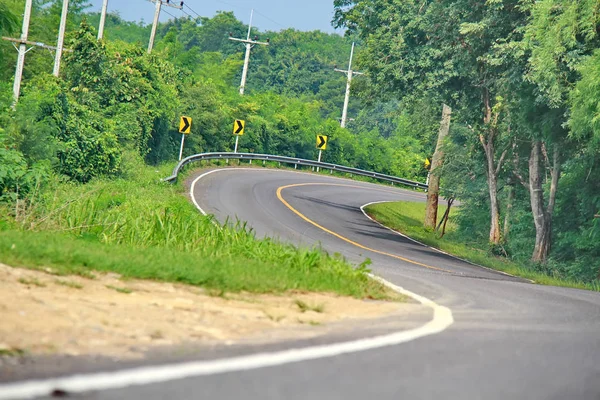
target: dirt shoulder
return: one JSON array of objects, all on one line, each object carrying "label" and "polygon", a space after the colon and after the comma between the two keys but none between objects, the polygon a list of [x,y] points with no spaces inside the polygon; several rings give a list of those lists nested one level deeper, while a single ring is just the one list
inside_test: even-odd
[{"label": "dirt shoulder", "polygon": [[189,343],[216,343],[231,344],[241,340],[269,341],[313,337],[324,333],[324,326],[341,322],[374,319],[397,313],[404,307],[412,307],[405,303],[353,299],[332,294],[290,293],[283,295],[228,294],[208,293],[200,288],[183,285],[137,280],[122,281],[117,274],[96,274],[95,280],[76,276],[58,276],[39,271],[10,267],[0,263],[0,312],[2,316],[0,327],[0,355],[17,355],[23,353],[33,355],[64,354],[69,355],[101,355],[122,358],[135,358],[154,348]]}]

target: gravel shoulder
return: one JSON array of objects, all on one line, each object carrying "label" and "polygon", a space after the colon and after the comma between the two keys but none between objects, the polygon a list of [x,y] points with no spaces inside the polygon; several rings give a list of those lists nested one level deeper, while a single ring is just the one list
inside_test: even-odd
[{"label": "gravel shoulder", "polygon": [[198,287],[141,280],[122,280],[117,274],[95,274],[94,280],[77,276],[56,276],[52,270],[39,271],[10,267],[0,263],[0,306],[3,322],[0,326],[0,354],[3,358],[45,355],[89,356],[99,355],[124,359],[142,358],[149,350],[185,344],[232,344],[251,341],[266,342],[312,338],[328,332],[328,327],[348,322],[350,327],[356,323],[409,312],[416,304],[387,301],[361,300],[332,294],[291,292],[280,295],[267,294],[261,295],[244,293],[236,294],[210,293]]}]

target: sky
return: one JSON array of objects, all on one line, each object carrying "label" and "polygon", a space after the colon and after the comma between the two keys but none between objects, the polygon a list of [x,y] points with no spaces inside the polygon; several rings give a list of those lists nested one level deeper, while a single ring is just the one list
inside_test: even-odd
[{"label": "sky", "polygon": [[[344,34],[342,30],[335,30],[331,25],[331,20],[333,16],[333,0],[184,0],[184,11],[194,17],[198,15],[205,17],[211,17],[218,11],[233,11],[236,17],[245,23],[249,23],[251,10],[254,9],[253,25],[262,31],[270,30],[277,31],[287,28],[293,28],[304,31],[313,30],[320,30],[324,32]],[[117,11],[125,20],[138,21],[143,20],[148,23],[152,22],[154,14],[155,5],[148,0],[109,0],[108,7],[108,12]],[[160,20],[165,21],[172,18],[167,12],[177,17],[187,15],[177,9],[165,6],[164,5]],[[99,11],[103,0],[89,0],[92,5],[89,11]],[[177,5],[180,1],[172,0]]]}]

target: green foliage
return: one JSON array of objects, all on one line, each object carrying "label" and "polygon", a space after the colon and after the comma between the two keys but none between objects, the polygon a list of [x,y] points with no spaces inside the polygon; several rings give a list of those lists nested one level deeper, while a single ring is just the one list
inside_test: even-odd
[{"label": "green foliage", "polygon": [[127,177],[118,179],[97,179],[87,184],[59,183],[45,193],[19,221],[22,229],[0,230],[0,256],[3,261],[14,265],[34,268],[51,267],[61,274],[77,273],[87,275],[93,271],[110,271],[119,273],[123,276],[193,284],[211,289],[231,291],[278,292],[291,290],[331,291],[350,296],[382,298],[386,296],[384,288],[367,277],[366,269],[355,269],[339,257],[327,255],[319,249],[300,249],[268,239],[256,239],[252,231],[240,223],[236,227],[216,225],[211,218],[200,215],[183,194],[183,188],[159,181],[169,168],[156,169],[144,165],[139,156],[128,152],[126,160]]},{"label": "green foliage", "polygon": [[[461,1],[336,0],[336,23],[350,28],[347,37],[288,29],[277,32],[251,31],[262,41],[270,38],[270,45],[253,47],[245,96],[237,94],[244,48],[228,36],[245,37],[248,28],[231,13],[221,13],[212,18],[177,18],[160,25],[152,56],[145,51],[150,25],[123,21],[118,15],[108,15],[105,41],[95,40],[99,13],[86,13],[86,0],[72,0],[67,29],[67,46],[75,51],[65,54],[60,79],[50,76],[52,57],[36,48],[27,54],[21,100],[13,112],[11,87],[16,55],[10,43],[0,41],[0,197],[12,207],[17,198],[34,203],[55,173],[80,183],[127,176],[144,166],[127,164],[134,153],[153,165],[174,161],[179,149],[178,119],[182,115],[193,117],[192,134],[187,137],[184,154],[233,150],[232,120],[246,119],[246,134],[240,138],[240,151],[268,153],[315,159],[315,135],[328,134],[329,144],[323,160],[425,181],[424,159],[433,155],[442,101],[453,106],[451,133],[445,146],[446,160],[442,173],[443,194],[458,197],[465,212],[456,217],[455,238],[484,242],[489,230],[490,207],[486,157],[479,139],[495,131],[493,159],[498,163],[498,198],[502,218],[508,216],[502,252],[520,263],[529,257],[535,236],[528,188],[528,159],[533,141],[541,141],[545,154],[545,175],[549,176],[553,148],[557,149],[562,173],[554,213],[554,242],[548,263],[535,267],[554,276],[592,281],[598,274],[600,222],[592,217],[600,211],[600,189],[593,178],[598,175],[600,145],[598,3],[593,0],[517,0]],[[109,245],[139,246],[180,245],[168,232],[151,231],[176,217],[177,210],[151,212],[153,224],[136,220],[155,242],[127,242],[137,231],[74,213],[68,229],[106,223],[115,229],[78,232],[85,237],[101,233]],[[34,2],[30,38],[50,43],[55,40],[61,4],[59,0]],[[355,68],[368,73],[353,80],[348,129],[339,128],[346,76],[333,71],[334,66],[346,66],[352,41],[357,42]],[[0,0],[0,30],[16,32],[22,10],[21,3]],[[89,199],[85,206],[92,209],[105,200]],[[545,200],[550,188],[544,179]]]},{"label": "green foliage", "polygon": [[[174,159],[180,139],[176,129],[179,116],[184,114],[193,117],[192,134],[186,140],[185,155],[206,151],[232,150],[234,142],[230,132],[233,119],[242,118],[248,121],[247,135],[241,138],[241,150],[281,154],[311,158],[315,157],[314,138],[319,132],[331,135],[331,147],[324,159],[412,178],[418,176],[424,177],[421,162],[431,150],[419,144],[410,122],[404,123],[402,130],[395,130],[401,105],[392,102],[385,107],[363,108],[356,97],[350,103],[350,115],[356,115],[356,121],[350,123],[351,132],[340,130],[335,121],[341,114],[345,77],[332,71],[334,65],[345,65],[351,42],[336,35],[290,30],[268,33],[272,46],[254,48],[246,96],[240,97],[236,90],[242,63],[243,47],[227,39],[230,32],[242,38],[247,28],[230,13],[222,13],[212,18],[171,20],[159,27],[157,42],[152,56],[147,55],[137,39],[146,35],[147,25],[126,23],[116,16],[109,16],[106,27],[108,41],[98,42],[93,28],[97,23],[97,13],[84,14],[82,1],[77,3],[71,16],[67,42],[73,53],[65,53],[61,79],[55,80],[39,72],[50,64],[30,51],[27,63],[33,69],[25,71],[23,95],[18,110],[19,118],[10,124],[10,135],[29,161],[45,160],[58,171],[82,182],[104,174],[116,174],[119,170],[119,153],[124,149],[136,149],[150,163],[155,164]],[[57,2],[52,2],[51,7],[35,7],[36,21],[54,21],[58,16]],[[376,117],[385,115],[391,122],[383,129],[377,125]],[[32,25],[33,34],[45,37],[40,25]],[[378,151],[377,157],[369,157],[368,152],[371,147]],[[111,40],[121,38],[134,44]],[[76,30],[73,22],[81,22]]]},{"label": "green foliage", "polygon": [[[116,12],[108,12],[106,16],[105,24],[104,39],[110,41],[121,41],[137,45],[140,47],[147,47],[151,29],[151,24],[147,24],[142,21],[136,22],[123,20]],[[91,12],[84,14],[91,26],[99,26],[100,13]]]},{"label": "green foliage", "polygon": [[[598,221],[592,217],[600,210],[598,188],[593,179],[598,170],[599,131],[598,127],[599,47],[599,3],[594,0],[549,0],[439,1],[335,0],[335,22],[362,38],[366,47],[359,56],[359,67],[367,71],[371,87],[364,92],[370,98],[389,98],[416,106],[423,98],[438,104],[443,101],[453,107],[451,135],[444,148],[446,160],[442,173],[443,192],[459,198],[465,212],[457,217],[457,236],[481,241],[488,235],[492,193],[496,192],[506,233],[501,244],[502,252],[520,262],[528,258],[534,245],[536,234],[531,211],[533,194],[529,189],[530,179],[540,180],[544,192],[540,209],[554,234],[549,259],[534,268],[563,278],[592,281],[598,277],[599,266],[594,260],[600,249],[597,239]],[[543,154],[541,174],[531,177],[530,151],[540,145]],[[555,199],[551,191],[550,179],[552,171],[561,173]],[[407,117],[414,119],[422,109],[406,107]],[[489,178],[492,170],[497,173],[497,187],[492,187]],[[486,154],[485,143],[494,144],[493,153]]]},{"label": "green foliage", "polygon": [[15,200],[18,192],[19,182],[27,173],[27,165],[21,153],[13,149],[7,148],[4,137],[0,136],[0,199],[4,201],[8,195],[10,199]]},{"label": "green foliage", "polygon": [[580,65],[578,69],[582,76],[571,93],[571,117],[569,123],[574,136],[580,140],[589,140],[592,148],[596,149],[600,149],[600,50],[596,50],[593,55]]},{"label": "green foliage", "polygon": [[[459,220],[462,215],[472,213],[471,209],[465,209],[463,205],[451,212],[451,218],[447,228],[447,233],[443,238],[439,238],[439,234],[423,228],[424,203],[406,202],[395,202],[393,203],[384,203],[368,206],[365,210],[369,215],[385,225],[425,244],[444,251],[455,256],[480,265],[532,280],[537,283],[568,287],[583,288],[600,291],[600,286],[596,283],[589,284],[590,280],[578,273],[565,274],[556,268],[540,268],[529,263],[511,261],[497,255],[489,246],[486,240],[479,241],[472,237],[465,237],[455,233],[453,221]],[[440,213],[444,209],[440,206]]]},{"label": "green foliage", "polygon": [[0,133],[0,202],[13,202],[19,199],[25,198],[33,191],[40,188],[41,184],[48,178],[49,172],[45,165],[39,164],[29,166],[23,154],[16,149],[11,147],[8,143],[5,136]]},{"label": "green foliage", "polygon": [[17,29],[18,20],[16,14],[13,13],[6,0],[0,0],[0,34],[4,35],[5,34],[9,34],[13,32]]},{"label": "green foliage", "polygon": [[568,98],[569,87],[568,83],[577,80],[577,66],[586,59],[592,49],[596,48],[600,44],[598,40],[597,27],[599,22],[600,4],[595,0],[542,0],[534,3],[531,9],[531,23],[527,26],[525,39],[528,46],[531,50],[529,79],[536,83],[547,97],[551,105],[559,105]]}]

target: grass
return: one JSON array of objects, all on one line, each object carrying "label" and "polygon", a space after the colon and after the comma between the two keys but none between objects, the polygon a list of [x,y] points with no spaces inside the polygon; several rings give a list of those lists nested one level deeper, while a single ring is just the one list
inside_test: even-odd
[{"label": "grass", "polygon": [[31,286],[31,285],[39,287],[45,287],[46,285],[42,282],[35,278],[29,278],[31,279],[23,278],[19,278],[19,283],[21,283],[25,285]]},{"label": "grass", "polygon": [[317,321],[312,320],[306,321],[299,319],[297,319],[297,322],[303,324],[307,324],[313,326],[318,326],[322,325],[322,323]]},{"label": "grass", "polygon": [[324,312],[324,304],[311,305],[301,300],[297,299],[293,301],[295,302],[294,303],[299,309],[302,313],[309,311],[320,313]]},{"label": "grass", "polygon": [[[366,268],[354,268],[339,256],[326,254],[319,249],[299,248],[268,239],[257,239],[252,231],[241,223],[223,227],[213,223],[211,218],[200,215],[185,196],[185,188],[180,184],[173,185],[159,181],[169,173],[170,167],[158,168],[149,167],[134,159],[125,167],[130,174],[121,178],[99,179],[84,185],[61,182],[55,183],[20,212],[18,218],[0,217],[0,262],[17,267],[33,268],[43,271],[50,269],[57,275],[77,274],[86,277],[93,277],[95,272],[116,272],[124,278],[137,278],[191,284],[219,292],[237,292],[278,293],[294,290],[329,292],[361,298],[387,298],[386,289],[382,285],[368,278]],[[11,210],[0,208],[0,215],[7,216]]]},{"label": "grass", "polygon": [[56,280],[55,283],[59,285],[75,289],[82,289],[83,287],[84,286],[74,281],[60,280]]},{"label": "grass", "polygon": [[[436,248],[473,263],[528,279],[540,284],[568,287],[600,291],[600,286],[586,283],[563,279],[559,277],[551,276],[535,271],[527,265],[504,258],[491,255],[488,248],[483,244],[466,242],[453,233],[455,228],[451,218],[447,225],[446,234],[443,238],[439,238],[439,234],[423,227],[423,221],[425,213],[425,203],[407,202],[395,202],[391,203],[382,203],[371,205],[365,208],[368,215],[385,225],[427,245]],[[439,216],[443,215],[446,207],[440,207]],[[450,217],[457,211],[454,207],[451,211]]]},{"label": "grass", "polygon": [[274,322],[278,322],[277,323],[285,319],[285,315],[278,315],[270,314],[268,311],[264,310],[263,311],[263,312],[268,319]]},{"label": "grass", "polygon": [[132,292],[132,290],[128,288],[123,288],[110,285],[106,285],[106,288],[114,290],[120,293],[127,294],[133,293]]},{"label": "grass", "polygon": [[27,353],[25,350],[16,348],[12,348],[8,349],[4,348],[0,348],[0,357],[9,357],[13,358],[14,357],[22,357],[26,355]]}]

